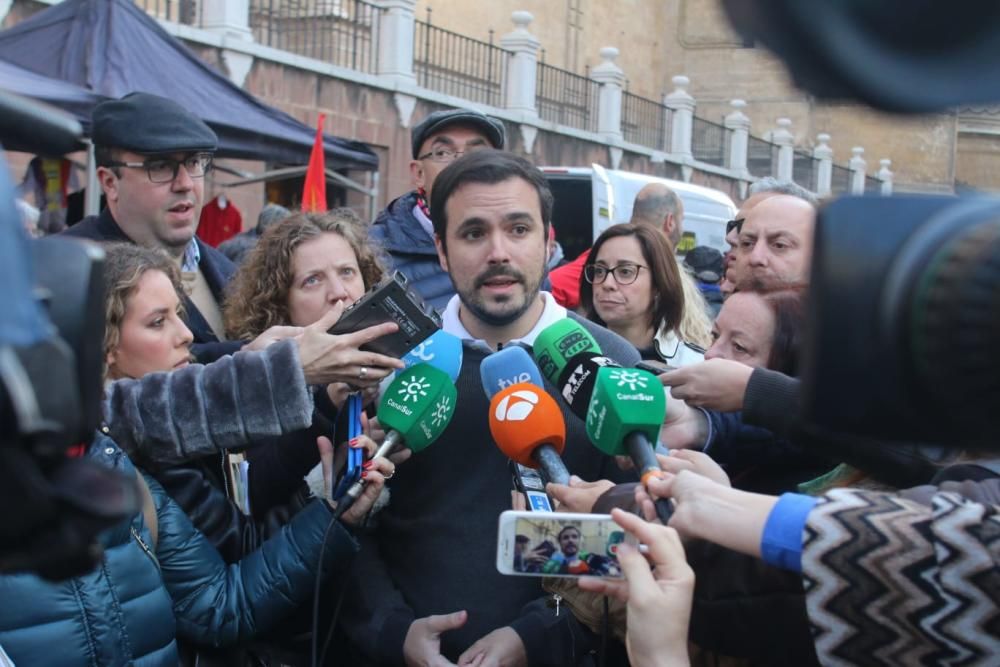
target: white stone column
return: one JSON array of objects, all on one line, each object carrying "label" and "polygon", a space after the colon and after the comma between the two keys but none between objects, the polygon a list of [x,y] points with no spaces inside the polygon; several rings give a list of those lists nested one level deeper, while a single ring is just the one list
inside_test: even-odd
[{"label": "white stone column", "polygon": [[771,132],[771,142],[778,146],[778,159],[775,168],[775,177],[780,180],[793,180],[794,144],[794,136],[790,129],[792,124],[791,119],[782,117],[776,120],[776,129]]},{"label": "white stone column", "polygon": [[[249,42],[254,40],[249,24],[249,0],[202,0],[201,13],[201,28],[222,35],[225,39]],[[223,48],[222,57],[230,80],[241,88],[253,63],[253,57],[246,53]]]},{"label": "white stone column", "polygon": [[818,160],[816,182],[816,192],[818,196],[823,197],[829,196],[831,193],[833,158],[833,150],[828,144],[831,135],[824,133],[817,134],[817,144],[813,151],[813,157]]},{"label": "white stone column", "polygon": [[614,47],[605,47],[600,50],[602,62],[591,70],[590,78],[600,84],[598,111],[598,133],[608,141],[621,141],[622,137],[621,125],[622,115],[622,93],[625,81],[624,71],[615,63],[620,51]]},{"label": "white stone column", "polygon": [[867,164],[863,157],[864,148],[859,146],[852,147],[852,156],[849,162],[849,168],[852,172],[850,190],[850,194],[863,194],[865,190],[865,179]]},{"label": "white stone column", "polygon": [[249,0],[201,0],[201,28],[222,34],[228,37],[250,41],[254,40],[249,25]]},{"label": "white stone column", "polygon": [[507,109],[525,114],[531,117],[537,117],[536,94],[537,65],[540,41],[527,30],[534,16],[528,11],[514,11],[511,16],[515,29],[501,38],[499,43],[500,47],[512,53],[507,59],[506,76],[505,105]]},{"label": "white stone column", "polygon": [[733,99],[729,105],[734,109],[724,118],[724,126],[731,131],[730,148],[728,159],[728,168],[734,171],[739,177],[748,178],[749,172],[747,167],[748,151],[748,142],[751,124],[750,119],[741,110],[746,107],[746,102],[741,99]]},{"label": "white stone column", "polygon": [[891,159],[880,159],[880,168],[876,176],[881,180],[881,186],[880,193],[884,196],[888,196],[892,194],[893,190],[893,173],[890,169],[891,165]]},{"label": "white stone column", "polygon": [[686,161],[693,161],[692,146],[693,118],[696,104],[695,100],[686,90],[691,81],[687,76],[678,75],[671,78],[676,89],[664,97],[664,105],[673,111],[672,115],[670,152],[676,157]]},{"label": "white stone column", "polygon": [[414,51],[414,28],[416,0],[374,0],[374,4],[381,9],[378,28],[377,63],[377,74],[390,82],[412,85],[416,83],[413,67]]}]

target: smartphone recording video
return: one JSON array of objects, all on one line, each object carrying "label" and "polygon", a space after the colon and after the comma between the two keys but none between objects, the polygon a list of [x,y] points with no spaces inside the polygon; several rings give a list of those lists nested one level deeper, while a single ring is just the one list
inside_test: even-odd
[{"label": "smartphone recording video", "polygon": [[591,576],[621,578],[622,574],[617,558],[617,546],[626,540],[626,533],[607,515],[508,511],[501,514],[498,544],[497,567],[501,573],[510,575],[568,577]]}]

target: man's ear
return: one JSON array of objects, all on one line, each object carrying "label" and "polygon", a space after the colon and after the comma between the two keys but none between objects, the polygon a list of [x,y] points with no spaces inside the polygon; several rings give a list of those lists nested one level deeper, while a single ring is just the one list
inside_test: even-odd
[{"label": "man's ear", "polygon": [[110,168],[101,166],[97,168],[97,173],[98,181],[102,189],[107,200],[116,202],[118,198],[118,187],[119,179]]},{"label": "man's ear", "polygon": [[415,188],[416,189],[423,188],[425,184],[423,164],[417,160],[412,160],[409,165],[411,177],[411,181]]},{"label": "man's ear", "polygon": [[444,246],[439,236],[435,233],[434,238],[435,244],[439,259],[439,263],[441,267],[445,272],[449,272],[447,257]]}]

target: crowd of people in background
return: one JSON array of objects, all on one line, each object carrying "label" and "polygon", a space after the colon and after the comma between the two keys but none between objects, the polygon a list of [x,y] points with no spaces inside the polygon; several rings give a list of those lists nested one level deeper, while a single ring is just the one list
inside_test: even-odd
[{"label": "crowd of people in background", "polygon": [[[209,126],[171,100],[137,92],[96,106],[91,129],[106,208],[61,233],[105,246],[105,423],[83,454],[136,478],[143,492],[143,510],[103,536],[104,559],[87,575],[53,583],[27,573],[0,576],[0,664],[117,665],[680,665],[693,660],[734,660],[752,664],[988,664],[1000,654],[997,595],[1000,585],[1000,475],[961,461],[926,462],[916,444],[877,457],[841,455],[797,422],[817,199],[792,182],[763,179],[753,184],[726,231],[727,253],[703,245],[677,257],[685,217],[682,198],[658,182],[637,195],[630,222],[606,227],[580,257],[564,258],[552,225],[553,197],[543,176],[528,160],[508,152],[504,123],[468,108],[434,111],[412,128],[412,187],[369,222],[345,208],[312,214],[267,204],[256,225],[214,248],[196,235],[217,139]],[[663,472],[648,478],[589,444],[585,425],[547,384],[565,419],[564,463],[573,476],[569,485],[547,485],[560,511],[611,513],[615,522],[645,546],[616,545],[619,566],[582,548],[580,528],[567,524],[550,543],[516,537],[515,570],[536,576],[507,577],[494,570],[498,514],[513,507],[509,461],[494,445],[480,371],[488,356],[513,343],[530,348],[547,327],[567,319],[591,335],[604,354],[627,368],[643,362],[656,366],[668,402],[656,452]],[[455,416],[436,442],[423,451],[375,455],[386,435],[377,418],[377,398],[403,361],[368,350],[368,343],[397,329],[391,322],[337,336],[328,332],[345,310],[394,270],[441,315],[442,329],[463,342]],[[333,496],[349,450],[363,451],[365,491],[345,512]],[[362,435],[349,434],[352,395],[363,405]],[[656,500],[669,498],[674,512],[666,526],[657,516]],[[552,583],[545,574],[580,575],[579,581]]]}]

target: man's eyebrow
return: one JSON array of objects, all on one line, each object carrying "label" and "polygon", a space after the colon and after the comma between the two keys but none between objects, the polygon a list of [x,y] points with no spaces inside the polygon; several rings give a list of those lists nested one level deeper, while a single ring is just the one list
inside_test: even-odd
[{"label": "man's eyebrow", "polygon": [[514,211],[504,215],[502,220],[505,222],[520,222],[527,221],[534,222],[535,220],[529,212],[525,211]]},{"label": "man's eyebrow", "polygon": [[432,146],[438,144],[443,144],[449,146],[454,146],[455,142],[451,138],[446,135],[437,135],[432,141]]},{"label": "man's eyebrow", "polygon": [[777,240],[782,238],[786,238],[793,242],[798,243],[798,239],[795,235],[790,232],[786,230],[780,230],[768,233],[767,233],[766,237],[768,241],[772,241]]}]

